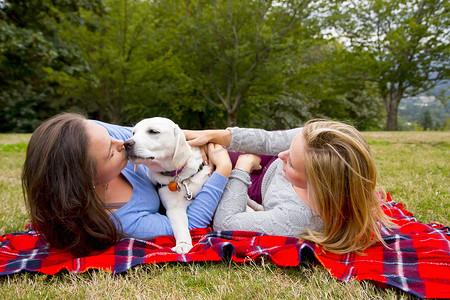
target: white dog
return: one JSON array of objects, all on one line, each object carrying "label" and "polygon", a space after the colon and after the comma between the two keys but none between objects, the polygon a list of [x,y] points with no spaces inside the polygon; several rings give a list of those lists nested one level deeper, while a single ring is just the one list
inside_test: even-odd
[{"label": "white dog", "polygon": [[210,167],[204,164],[199,147],[191,147],[187,144],[184,134],[177,124],[166,118],[155,117],[140,121],[133,129],[133,137],[124,142],[127,159],[135,165],[142,164],[148,167],[148,175],[153,184],[159,186],[158,192],[162,203],[166,209],[166,214],[171,224],[176,242],[176,246],[172,250],[178,253],[188,253],[193,246],[188,226],[186,210],[209,177]]}]

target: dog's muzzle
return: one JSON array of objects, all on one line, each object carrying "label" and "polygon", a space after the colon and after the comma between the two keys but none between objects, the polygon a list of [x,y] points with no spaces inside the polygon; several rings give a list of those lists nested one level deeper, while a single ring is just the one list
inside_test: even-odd
[{"label": "dog's muzzle", "polygon": [[131,151],[133,148],[135,144],[135,141],[133,139],[129,139],[124,142],[124,147],[127,152]]},{"label": "dog's muzzle", "polygon": [[124,146],[127,160],[131,161],[140,159],[149,160],[153,160],[156,158],[152,156],[147,157],[143,157],[135,154],[134,148],[135,142],[133,139],[129,139],[124,142]]}]

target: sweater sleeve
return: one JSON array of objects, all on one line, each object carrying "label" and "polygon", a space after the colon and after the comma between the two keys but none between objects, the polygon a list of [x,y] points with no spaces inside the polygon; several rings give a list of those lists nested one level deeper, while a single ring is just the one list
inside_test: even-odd
[{"label": "sweater sleeve", "polygon": [[240,169],[233,169],[229,177],[229,180],[215,214],[213,226],[214,230],[234,230],[230,228],[235,228],[235,230],[241,230],[244,228],[243,223],[246,218],[250,214],[245,213],[247,200],[249,199],[247,192],[251,184],[250,175],[248,172]]},{"label": "sweater sleeve", "polygon": [[[234,169],[230,175],[229,180],[217,209],[214,219],[213,229],[220,231],[252,231],[259,232],[270,235],[297,237],[300,231],[304,230],[308,227],[315,228],[314,223],[310,221],[312,216],[306,206],[299,207],[299,205],[288,200],[290,196],[285,190],[280,190],[280,204],[269,210],[264,211],[246,212],[247,194],[247,189],[251,185],[250,176],[248,172],[238,169]],[[286,202],[281,200],[286,198]]]},{"label": "sweater sleeve", "polygon": [[265,155],[277,155],[281,152],[289,149],[291,142],[297,133],[298,134],[303,128],[297,128],[288,130],[272,131],[267,131],[262,129],[233,127],[226,129],[231,131],[231,142],[227,149],[231,151]]}]

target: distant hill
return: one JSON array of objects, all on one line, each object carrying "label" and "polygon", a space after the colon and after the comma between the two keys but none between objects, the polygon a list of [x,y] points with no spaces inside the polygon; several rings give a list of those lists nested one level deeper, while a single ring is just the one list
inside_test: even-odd
[{"label": "distant hill", "polygon": [[444,80],[442,81],[432,89],[428,91],[425,93],[423,94],[427,94],[435,96],[439,96],[443,90],[445,98],[446,97],[450,97],[450,80]]},{"label": "distant hill", "polygon": [[441,101],[436,98],[442,93],[446,99],[450,97],[450,81],[443,81],[434,88],[418,96],[405,98],[400,102],[399,109],[399,115],[403,121],[409,124],[415,122],[420,124],[426,110],[430,112],[434,124],[445,125],[446,120],[450,118],[450,104],[448,100],[445,106]]}]

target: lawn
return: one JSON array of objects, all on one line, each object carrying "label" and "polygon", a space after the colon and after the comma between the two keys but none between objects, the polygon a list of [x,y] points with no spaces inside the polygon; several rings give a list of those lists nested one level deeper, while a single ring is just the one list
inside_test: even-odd
[{"label": "lawn", "polygon": [[[409,299],[410,295],[394,289],[382,289],[368,282],[356,282],[344,283],[335,279],[319,266],[305,265],[293,268],[281,268],[263,261],[259,263],[238,264],[228,261],[217,263],[176,263],[141,265],[130,270],[124,274],[114,275],[106,272],[93,270],[82,274],[61,274],[54,276],[27,273],[0,277],[0,299],[7,299],[148,299],[152,298],[175,299],[185,298],[202,299],[262,299],[296,299]],[[370,144],[378,166],[380,183],[395,201],[403,203],[423,223],[435,222],[450,225],[450,203],[449,199],[450,187],[450,132],[365,132],[364,135]],[[20,182],[20,173],[26,150],[26,144],[30,136],[26,134],[0,134],[0,234],[11,232],[23,231],[27,220]]]}]

